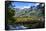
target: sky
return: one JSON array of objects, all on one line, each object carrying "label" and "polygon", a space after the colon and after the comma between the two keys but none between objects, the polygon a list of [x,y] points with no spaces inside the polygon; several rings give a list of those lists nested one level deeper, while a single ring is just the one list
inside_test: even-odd
[{"label": "sky", "polygon": [[30,8],[32,6],[36,6],[40,4],[38,3],[30,3],[18,2],[12,2],[13,7],[16,8],[22,8],[20,9],[26,8]]}]

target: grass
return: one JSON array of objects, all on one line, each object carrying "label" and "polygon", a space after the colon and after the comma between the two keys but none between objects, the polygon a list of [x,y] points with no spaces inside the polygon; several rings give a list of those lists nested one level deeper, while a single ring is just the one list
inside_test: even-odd
[{"label": "grass", "polygon": [[39,20],[41,18],[37,16],[31,16],[29,17],[14,17],[16,18],[16,22],[21,22],[32,21]]},{"label": "grass", "polygon": [[24,24],[25,27],[27,27],[31,28],[32,24]]}]

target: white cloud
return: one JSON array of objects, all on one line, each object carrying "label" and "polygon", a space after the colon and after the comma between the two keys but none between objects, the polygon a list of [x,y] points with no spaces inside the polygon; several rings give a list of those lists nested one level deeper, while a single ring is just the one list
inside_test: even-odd
[{"label": "white cloud", "polygon": [[21,9],[28,8],[30,8],[30,6],[23,6],[25,7],[21,7]]},{"label": "white cloud", "polygon": [[26,8],[30,8],[30,6],[26,6],[22,7],[19,8],[23,9]]},{"label": "white cloud", "polygon": [[35,6],[39,5],[39,3],[36,3]]},{"label": "white cloud", "polygon": [[30,6],[25,6],[22,8],[30,8]]},{"label": "white cloud", "polygon": [[15,8],[19,8],[23,9],[26,8],[30,8],[30,6],[21,6],[23,7],[17,6],[19,7],[13,7]]}]

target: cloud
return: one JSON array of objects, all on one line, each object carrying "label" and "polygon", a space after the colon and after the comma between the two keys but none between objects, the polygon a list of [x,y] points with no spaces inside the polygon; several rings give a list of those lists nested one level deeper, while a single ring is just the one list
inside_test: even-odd
[{"label": "cloud", "polygon": [[22,8],[30,8],[30,6],[25,6]]},{"label": "cloud", "polygon": [[36,3],[35,6],[39,5],[39,3]]},{"label": "cloud", "polygon": [[19,8],[23,9],[26,8],[30,8],[30,6],[18,6],[13,8]]},{"label": "cloud", "polygon": [[23,9],[26,8],[30,8],[30,6],[26,6],[22,7],[19,8]]}]

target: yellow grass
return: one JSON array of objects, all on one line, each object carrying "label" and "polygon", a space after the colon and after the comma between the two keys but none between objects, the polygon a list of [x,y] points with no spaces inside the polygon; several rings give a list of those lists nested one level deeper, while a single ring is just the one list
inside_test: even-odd
[{"label": "yellow grass", "polygon": [[36,16],[33,16],[29,17],[25,18],[27,17],[18,17],[16,18],[16,22],[23,22],[28,21],[37,20],[41,17]]}]

